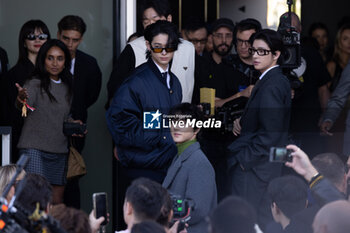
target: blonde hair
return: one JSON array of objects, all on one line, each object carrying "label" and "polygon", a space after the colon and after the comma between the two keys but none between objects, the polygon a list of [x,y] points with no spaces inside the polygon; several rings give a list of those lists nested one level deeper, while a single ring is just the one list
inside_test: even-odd
[{"label": "blonde hair", "polygon": [[[10,165],[1,166],[0,169],[0,195],[2,195],[2,194],[12,178],[15,174],[16,173],[17,165],[13,164],[8,164]],[[22,179],[24,177],[25,173],[23,170],[18,177],[20,179]]]},{"label": "blonde hair", "polygon": [[346,24],[347,25],[343,25],[337,32],[335,42],[334,48],[333,59],[336,63],[340,63],[341,61],[340,55],[341,53],[340,45],[341,41],[341,37],[343,32],[348,29],[350,30],[350,25]]}]

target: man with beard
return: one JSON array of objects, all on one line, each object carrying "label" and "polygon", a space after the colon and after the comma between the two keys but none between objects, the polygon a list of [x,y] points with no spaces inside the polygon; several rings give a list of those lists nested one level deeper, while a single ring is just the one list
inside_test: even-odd
[{"label": "man with beard", "polygon": [[[233,38],[234,24],[230,19],[225,18],[221,18],[212,23],[213,47],[212,55],[203,57],[198,56],[196,57],[195,94],[198,99],[194,99],[194,103],[199,103],[199,89],[203,87],[211,88],[215,89],[215,107],[221,107],[225,103],[239,97],[249,97],[253,87],[252,85],[240,92],[239,87],[244,85],[248,87],[249,83],[245,83],[246,79],[243,73],[237,71],[231,66],[222,62],[224,57],[228,56],[233,46],[232,42]],[[227,174],[226,149],[227,145],[234,140],[233,135],[231,132],[223,134],[222,132],[216,129],[203,129],[200,141],[201,147],[214,167],[216,174],[216,179],[218,194],[218,200],[220,200],[228,194],[227,187]]]},{"label": "man with beard", "polygon": [[260,73],[254,69],[252,56],[249,54],[248,50],[251,46],[249,39],[251,35],[261,30],[261,25],[259,21],[252,18],[248,18],[243,20],[236,24],[234,34],[234,43],[237,54],[232,54],[225,58],[224,62],[231,64],[235,69],[245,74],[248,79],[250,84],[255,83],[260,75]]}]

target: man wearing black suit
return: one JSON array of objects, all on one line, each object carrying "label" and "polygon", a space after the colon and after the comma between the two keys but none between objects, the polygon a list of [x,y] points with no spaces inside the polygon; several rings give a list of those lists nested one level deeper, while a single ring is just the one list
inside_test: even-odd
[{"label": "man wearing black suit", "polygon": [[234,122],[234,134],[241,135],[228,148],[230,152],[228,159],[229,172],[232,179],[232,193],[242,197],[249,201],[256,208],[258,215],[258,221],[262,228],[270,220],[272,220],[267,193],[267,186],[269,181],[275,177],[279,176],[281,172],[281,164],[269,162],[269,151],[271,146],[285,146],[287,143],[290,113],[291,97],[291,91],[289,81],[283,74],[277,62],[283,48],[282,38],[274,31],[268,29],[264,29],[254,35],[252,46],[249,51],[253,58],[254,68],[262,73],[251,94],[241,119]]},{"label": "man wearing black suit", "polygon": [[[95,58],[77,49],[83,39],[83,35],[86,30],[86,25],[80,16],[69,15],[62,18],[58,24],[57,38],[64,42],[70,52],[72,60],[71,72],[73,75],[73,96],[71,113],[73,119],[80,120],[84,123],[86,123],[88,114],[87,109],[97,101],[101,89],[102,75],[99,67]],[[69,180],[66,186],[65,197],[65,204],[79,208],[80,208],[80,193],[78,179]],[[73,137],[73,144],[80,154],[84,146],[85,138],[81,138]]]}]

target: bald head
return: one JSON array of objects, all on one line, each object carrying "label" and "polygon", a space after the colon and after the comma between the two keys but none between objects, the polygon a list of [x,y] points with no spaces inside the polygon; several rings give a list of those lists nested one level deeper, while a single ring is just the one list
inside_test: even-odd
[{"label": "bald head", "polygon": [[319,210],[315,217],[313,224],[313,233],[348,233],[350,230],[350,202],[343,200],[332,202],[326,205]]},{"label": "bald head", "polygon": [[[292,19],[291,26],[295,28],[295,30],[299,33],[301,33],[302,27],[301,28],[301,23],[299,18],[298,15],[293,12],[291,12],[291,17]],[[288,12],[287,12],[283,14],[282,14],[280,18],[280,23],[282,18],[288,18]]]}]

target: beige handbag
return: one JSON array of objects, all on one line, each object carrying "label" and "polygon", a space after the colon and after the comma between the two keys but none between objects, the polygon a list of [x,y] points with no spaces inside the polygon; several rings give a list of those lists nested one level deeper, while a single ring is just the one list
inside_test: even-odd
[{"label": "beige handbag", "polygon": [[85,163],[83,157],[71,144],[68,160],[67,179],[70,179],[76,177],[84,176],[87,172]]}]

